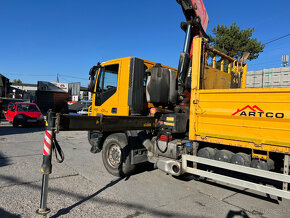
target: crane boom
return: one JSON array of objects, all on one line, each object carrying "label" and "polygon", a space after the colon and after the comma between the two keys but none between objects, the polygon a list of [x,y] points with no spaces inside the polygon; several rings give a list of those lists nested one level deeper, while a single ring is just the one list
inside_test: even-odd
[{"label": "crane boom", "polygon": [[177,0],[177,1],[181,6],[187,22],[195,21],[195,20],[199,19],[201,26],[204,32],[206,32],[209,21],[209,18],[204,4],[202,0]]},{"label": "crane boom", "polygon": [[181,6],[187,22],[181,22],[181,27],[186,33],[183,50],[180,55],[179,63],[178,68],[178,91],[179,95],[183,95],[186,89],[190,88],[189,85],[191,80],[190,78],[191,72],[190,63],[192,55],[192,42],[193,38],[202,36],[208,38],[206,31],[208,24],[209,20],[208,15],[202,0],[176,0]]}]

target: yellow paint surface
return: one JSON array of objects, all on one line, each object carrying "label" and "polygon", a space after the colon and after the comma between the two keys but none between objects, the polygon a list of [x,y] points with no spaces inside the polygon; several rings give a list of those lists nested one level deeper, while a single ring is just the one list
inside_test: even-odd
[{"label": "yellow paint surface", "polygon": [[[129,116],[128,95],[129,80],[130,70],[130,61],[132,57],[124,57],[126,58],[122,58],[108,61],[104,63],[102,63],[102,66],[106,66],[115,64],[119,64],[118,80],[116,93],[115,93],[107,100],[100,106],[96,106],[95,104],[96,98],[96,94],[93,94],[92,103],[92,107],[90,108],[91,112],[90,116],[97,116],[97,114],[109,115],[114,116]],[[152,68],[157,64],[155,63],[150,61],[144,60],[144,63],[148,69]],[[112,108],[117,108],[117,113],[112,113]],[[171,69],[175,69],[167,66],[161,65],[164,67]],[[96,85],[98,84],[95,84],[95,92],[96,90]],[[98,80],[98,76],[97,74],[97,78]]]},{"label": "yellow paint surface", "polygon": [[[201,43],[201,39],[194,39],[193,45],[195,47],[192,65],[193,70],[190,112],[190,139],[195,140],[241,147],[253,149],[284,153],[290,153],[290,88],[256,88],[252,89],[248,88],[226,89],[200,89],[199,83],[200,79],[200,55],[199,48]],[[246,65],[243,74],[243,80],[242,87],[246,86],[245,85]]]}]

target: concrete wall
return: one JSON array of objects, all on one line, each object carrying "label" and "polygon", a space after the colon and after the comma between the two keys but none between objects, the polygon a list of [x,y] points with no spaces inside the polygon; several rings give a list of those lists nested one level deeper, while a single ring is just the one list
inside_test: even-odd
[{"label": "concrete wall", "polygon": [[246,87],[249,88],[256,88],[277,87],[290,87],[290,67],[285,67],[283,68],[278,68],[266,69],[258,71],[249,71],[247,74],[247,78]]}]

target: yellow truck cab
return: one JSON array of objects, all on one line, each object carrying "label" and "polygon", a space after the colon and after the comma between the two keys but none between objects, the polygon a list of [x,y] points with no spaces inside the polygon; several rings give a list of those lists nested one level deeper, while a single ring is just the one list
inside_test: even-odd
[{"label": "yellow truck cab", "polygon": [[[145,96],[146,95],[145,91],[147,76],[145,71],[154,67],[156,63],[134,57],[127,57],[113,60],[102,63],[97,73],[92,102],[91,112],[91,116],[96,116],[98,114],[118,116],[141,115],[147,115],[148,104],[144,104]],[[162,65],[165,68],[176,73],[176,69]]]}]

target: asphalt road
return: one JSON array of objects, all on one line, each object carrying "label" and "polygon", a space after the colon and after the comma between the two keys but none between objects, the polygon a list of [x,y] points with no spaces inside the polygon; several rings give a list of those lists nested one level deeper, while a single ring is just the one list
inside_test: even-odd
[{"label": "asphalt road", "polygon": [[[124,179],[120,179],[108,174],[102,163],[101,154],[90,154],[86,132],[62,132],[56,136],[65,153],[65,161],[60,165],[53,159],[53,172],[50,176],[49,187],[48,206],[51,210],[50,217],[123,217],[127,218],[142,217],[274,217],[289,217],[290,207],[290,201],[280,200],[276,197],[231,187],[211,181],[196,181],[191,179],[185,180],[178,179],[157,170],[144,166],[137,174]],[[9,123],[0,123],[0,217],[37,217],[34,212],[39,206],[40,201],[41,177],[40,168],[42,157],[44,130],[39,128],[13,128]]]}]

